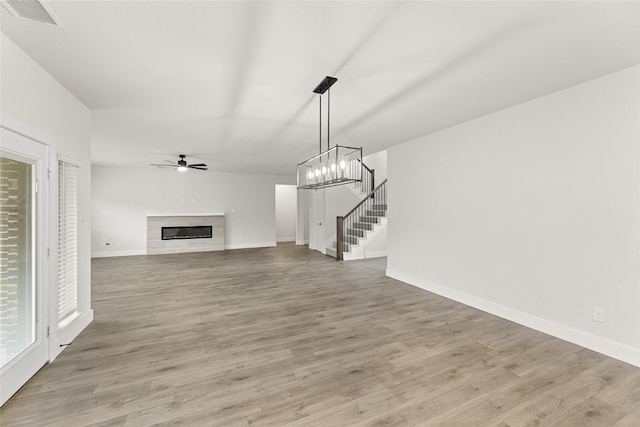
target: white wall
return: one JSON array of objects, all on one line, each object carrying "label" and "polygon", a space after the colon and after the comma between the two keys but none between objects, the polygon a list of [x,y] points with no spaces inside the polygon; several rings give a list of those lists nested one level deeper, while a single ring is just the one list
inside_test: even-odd
[{"label": "white wall", "polygon": [[366,245],[364,248],[364,258],[371,258],[387,256],[388,231],[388,227],[382,226],[379,231],[367,239]]},{"label": "white wall", "polygon": [[296,227],[297,205],[297,192],[296,185],[276,185],[275,190],[275,194],[276,242],[287,242],[296,240]]},{"label": "white wall", "polygon": [[97,165],[93,167],[92,232],[92,253],[93,257],[146,254],[146,215],[201,214],[225,213],[225,248],[230,249],[253,247],[276,246],[275,205],[275,185],[295,181],[294,177],[213,172],[192,170],[182,173],[174,170],[149,167],[122,167]]},{"label": "white wall", "polygon": [[[389,198],[388,275],[640,366],[640,279],[639,275],[640,189],[640,129],[640,67],[636,66],[388,149]],[[592,307],[605,309],[605,323],[592,321]]]},{"label": "white wall", "polygon": [[376,188],[384,179],[387,179],[387,149],[379,152],[368,155],[363,157],[363,161],[369,168],[374,170],[375,176],[375,184]]},{"label": "white wall", "polygon": [[[78,100],[7,37],[2,33],[0,44],[1,69],[0,74],[2,92],[0,111],[4,119],[10,118],[55,140],[56,147],[59,153],[80,163],[79,175],[78,204],[79,225],[78,230],[78,304],[79,316],[63,330],[58,331],[55,327],[51,327],[50,354],[53,359],[60,351],[59,343],[69,343],[94,318],[91,308],[90,235],[91,185],[91,153],[90,140],[91,118],[90,111]],[[51,244],[53,248],[58,247],[55,240],[56,230],[52,230]],[[51,282],[50,292],[55,292],[56,284]],[[54,179],[52,191],[57,192]],[[52,211],[56,212],[57,207],[52,205]],[[55,173],[55,162],[52,166]]]}]

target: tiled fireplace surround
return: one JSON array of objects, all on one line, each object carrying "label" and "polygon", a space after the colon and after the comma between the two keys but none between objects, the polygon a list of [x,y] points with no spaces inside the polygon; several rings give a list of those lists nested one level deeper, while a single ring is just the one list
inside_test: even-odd
[{"label": "tiled fireplace surround", "polygon": [[[224,250],[225,238],[225,227],[224,214],[207,214],[203,215],[151,215],[147,216],[147,255],[191,252],[199,252]],[[213,238],[186,239],[162,240],[162,227],[175,227],[178,226],[212,226]]]}]

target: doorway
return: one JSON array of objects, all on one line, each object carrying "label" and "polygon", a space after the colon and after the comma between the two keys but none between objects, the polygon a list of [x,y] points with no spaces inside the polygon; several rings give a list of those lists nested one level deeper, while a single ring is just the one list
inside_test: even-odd
[{"label": "doorway", "polygon": [[45,309],[47,301],[47,288],[48,196],[47,167],[49,155],[48,146],[7,129],[0,128],[2,144],[0,150],[0,197],[1,237],[0,263],[3,275],[0,287],[0,380],[0,406],[4,403],[32,377],[48,360],[47,320]]},{"label": "doorway", "polygon": [[296,241],[297,196],[297,190],[295,185],[275,185],[275,211],[276,227],[276,242],[292,242]]},{"label": "doorway", "polygon": [[311,212],[310,231],[309,248],[326,254],[325,233],[324,229],[325,211],[325,190],[314,190],[311,199]]}]

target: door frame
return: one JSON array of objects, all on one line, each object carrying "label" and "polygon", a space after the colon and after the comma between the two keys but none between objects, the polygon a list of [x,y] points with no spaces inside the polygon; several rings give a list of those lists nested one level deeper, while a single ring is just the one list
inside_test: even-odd
[{"label": "door frame", "polygon": [[[51,350],[52,340],[50,335],[51,315],[51,302],[55,295],[56,283],[55,266],[55,245],[57,225],[57,215],[55,215],[57,203],[56,192],[52,190],[52,173],[55,162],[55,140],[47,135],[33,129],[6,115],[0,115],[0,128],[41,145],[44,149],[44,158],[37,166],[36,172],[38,191],[36,198],[37,204],[36,233],[36,248],[35,252],[36,264],[36,314],[37,318],[36,329],[36,342],[42,341],[43,345],[37,353],[31,352],[18,356],[18,360],[9,364],[11,366],[23,361],[29,363],[30,357],[34,364],[39,364],[44,355],[44,361],[40,368],[51,360]],[[31,377],[29,374],[22,384],[11,379],[11,384],[3,384],[4,391],[0,395],[0,406],[10,399]],[[23,375],[16,378],[24,378]]]},{"label": "door frame", "polygon": [[311,207],[310,212],[310,227],[309,248],[320,252],[326,254],[325,222],[325,192],[323,189],[317,190],[313,190],[313,195],[310,202]]}]

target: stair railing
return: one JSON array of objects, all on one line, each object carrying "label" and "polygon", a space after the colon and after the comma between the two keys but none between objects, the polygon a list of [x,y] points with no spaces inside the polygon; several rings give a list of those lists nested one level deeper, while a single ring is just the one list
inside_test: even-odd
[{"label": "stair railing", "polygon": [[367,166],[361,159],[356,159],[360,163],[362,167],[361,180],[361,186],[362,192],[372,193],[375,188],[375,171]]},{"label": "stair railing", "polygon": [[344,254],[345,250],[354,244],[358,244],[358,239],[365,236],[368,229],[368,224],[373,224],[366,221],[368,217],[382,216],[377,214],[386,209],[387,199],[387,193],[386,188],[387,180],[385,179],[380,185],[371,191],[366,197],[344,216],[337,216],[336,221],[336,260],[340,261],[344,259]]}]

